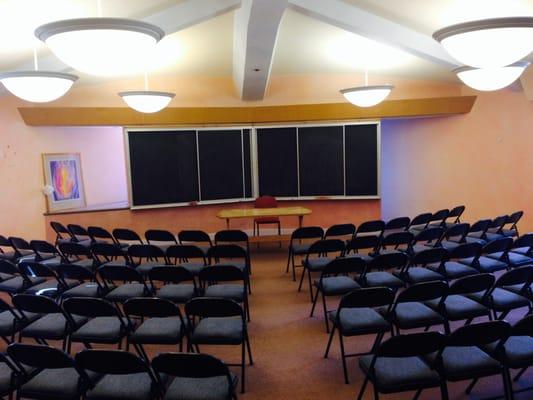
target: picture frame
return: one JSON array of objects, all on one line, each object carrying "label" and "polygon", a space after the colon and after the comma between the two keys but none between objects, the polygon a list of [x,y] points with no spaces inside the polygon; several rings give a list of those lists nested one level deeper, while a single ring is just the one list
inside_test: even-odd
[{"label": "picture frame", "polygon": [[47,200],[47,208],[48,212],[82,208],[86,206],[81,164],[81,158],[80,153],[46,153],[42,155],[45,186],[43,190]]}]

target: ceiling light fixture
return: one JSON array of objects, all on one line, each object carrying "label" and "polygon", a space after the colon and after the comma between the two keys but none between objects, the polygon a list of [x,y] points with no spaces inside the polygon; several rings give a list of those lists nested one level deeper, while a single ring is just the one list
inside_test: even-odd
[{"label": "ceiling light fixture", "polygon": [[509,85],[519,78],[525,69],[529,66],[530,62],[518,62],[505,67],[478,69],[470,67],[461,67],[453,70],[462,82],[468,86],[477,90],[484,91],[492,91],[501,89]]},{"label": "ceiling light fixture", "polygon": [[394,87],[393,85],[368,85],[368,69],[365,69],[365,86],[356,87],[339,90],[349,102],[359,107],[371,107],[380,103],[388,97]]},{"label": "ceiling light fixture", "polygon": [[78,77],[72,74],[48,71],[39,71],[36,51],[34,47],[34,71],[15,71],[0,73],[0,80],[7,90],[17,97],[26,101],[39,103],[50,102],[62,97],[72,86]]},{"label": "ceiling light fixture", "polygon": [[113,76],[136,73],[142,71],[149,52],[165,35],[164,31],[155,25],[136,20],[117,18],[102,18],[100,3],[98,1],[98,18],[88,18],[72,19],[53,22],[42,25],[35,30],[35,36],[45,43],[59,59],[75,69],[91,75],[102,76]]},{"label": "ceiling light fixture", "polygon": [[165,108],[175,96],[175,93],[148,90],[148,83],[147,74],[145,71],[145,90],[141,91],[127,91],[118,93],[129,107],[141,113],[155,113]]},{"label": "ceiling light fixture", "polygon": [[519,61],[533,51],[533,17],[511,17],[507,18],[498,18],[467,22],[454,25],[438,30],[433,34],[433,38],[442,44],[446,51],[460,63],[477,68],[490,68],[503,67]]}]

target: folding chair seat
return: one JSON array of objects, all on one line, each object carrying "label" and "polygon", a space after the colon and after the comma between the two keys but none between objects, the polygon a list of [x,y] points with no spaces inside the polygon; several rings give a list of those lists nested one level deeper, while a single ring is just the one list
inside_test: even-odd
[{"label": "folding chair seat", "polygon": [[53,340],[62,341],[63,345],[63,351],[65,351],[67,346],[70,333],[86,322],[87,318],[80,316],[71,316],[65,313],[61,306],[51,299],[44,296],[21,294],[13,296],[13,305],[23,314],[36,314],[40,317],[31,322],[20,331],[20,338],[24,337],[28,337],[32,338],[41,344],[47,344],[46,340]]},{"label": "folding chair seat", "polygon": [[145,232],[145,238],[148,244],[156,246],[160,248],[164,253],[167,248],[173,245],[177,245],[178,243],[174,234],[166,230],[154,229],[150,229]]},{"label": "folding chair seat", "polygon": [[40,400],[49,399],[76,400],[80,398],[85,392],[89,386],[92,378],[96,378],[93,374],[89,375],[79,368],[76,362],[66,353],[58,349],[44,345],[33,345],[17,343],[12,343],[7,350],[8,354],[20,368],[28,374],[25,382],[21,386],[17,394],[19,398]]},{"label": "folding chair seat", "polygon": [[53,269],[57,268],[57,266],[66,261],[55,246],[50,243],[46,241],[40,240],[31,240],[30,245],[35,254],[35,261],[47,266]]},{"label": "folding chair seat", "polygon": [[355,257],[363,259],[367,263],[371,262],[376,255],[380,245],[381,241],[380,236],[374,235],[366,235],[362,236],[357,236],[353,238],[353,239],[346,243],[345,252],[345,257]]},{"label": "folding chair seat", "polygon": [[33,286],[40,285],[46,282],[45,278],[34,276],[29,276],[25,274],[24,270],[19,268],[13,263],[6,260],[0,260],[0,273],[5,280],[0,281],[0,292],[5,292],[11,295],[24,292],[29,288]]},{"label": "folding chair seat", "polygon": [[390,310],[380,310],[396,328],[398,334],[400,334],[400,330],[419,328],[424,327],[427,329],[431,326],[438,325],[443,325],[447,330],[447,320],[439,313],[427,305],[428,301],[440,299],[445,296],[448,289],[447,283],[441,281],[434,281],[430,282],[419,283],[409,287],[399,294]]},{"label": "folding chair seat", "polygon": [[16,253],[8,239],[4,236],[0,235],[0,260],[7,260],[12,262],[16,262]]},{"label": "folding chair seat", "polygon": [[94,382],[85,395],[85,400],[151,400],[159,398],[162,389],[160,384],[149,367],[148,362],[137,356],[128,352],[117,350],[85,350],[75,355],[76,363],[84,370],[88,373],[98,374],[101,378]]},{"label": "folding chair seat", "polygon": [[[8,345],[15,340],[15,335],[23,328],[41,316],[35,313],[24,313],[6,303],[4,300],[0,299],[0,336]],[[0,387],[2,386],[0,377]],[[1,374],[1,367],[0,368],[0,376]]]},{"label": "folding chair seat", "polygon": [[478,221],[471,225],[468,233],[464,240],[468,243],[478,243],[482,245],[486,245],[487,241],[485,234],[491,223],[491,220],[487,219],[483,219]]},{"label": "folding chair seat", "polygon": [[202,399],[225,400],[232,400],[236,398],[235,392],[237,384],[237,377],[231,373],[226,365],[220,360],[212,356],[205,354],[181,353],[164,353],[156,356],[152,361],[152,366],[161,381],[166,377],[171,377],[171,381],[165,391],[164,400],[193,400]]},{"label": "folding chair seat", "polygon": [[394,294],[392,290],[384,287],[378,287],[374,288],[369,288],[357,289],[345,295],[341,300],[338,309],[328,314],[328,318],[332,321],[333,325],[329,338],[324,357],[327,358],[335,332],[338,331],[345,383],[349,384],[347,369],[346,358],[358,356],[369,353],[360,353],[346,354],[344,344],[344,337],[348,337],[372,334],[376,335],[374,343],[370,352],[374,351],[381,341],[385,333],[391,331],[391,325],[377,309],[382,308],[390,309],[394,299]]},{"label": "folding chair seat", "polygon": [[121,316],[119,311],[109,302],[103,299],[91,298],[69,298],[64,301],[63,307],[67,314],[72,317],[77,316],[88,318],[87,322],[70,334],[70,342],[82,342],[87,348],[91,348],[91,343],[112,344],[117,344],[119,349],[121,348],[122,339],[126,337],[129,332],[132,328],[129,324],[127,319]]},{"label": "folding chair seat", "polygon": [[133,266],[133,263],[128,254],[129,247],[134,246],[132,245],[128,246],[128,250],[124,249],[112,244],[106,243],[94,243],[91,247],[91,252],[95,261],[95,264],[99,267],[104,266]]},{"label": "folding chair seat", "polygon": [[112,230],[112,234],[115,239],[116,243],[120,245],[121,248],[126,248],[130,246],[128,245],[135,244],[144,244],[144,243],[140,236],[134,231],[130,229],[124,228],[117,228]]},{"label": "folding chair seat", "polygon": [[506,237],[502,231],[504,225],[509,217],[508,215],[499,216],[492,220],[485,234],[486,239],[490,242],[490,241]]},{"label": "folding chair seat", "polygon": [[533,233],[528,233],[516,238],[510,247],[507,256],[507,260],[511,268],[529,264],[533,264]]},{"label": "folding chair seat", "polygon": [[470,224],[466,223],[458,223],[446,228],[446,229],[438,245],[450,251],[461,245],[466,243],[465,238],[470,228]]},{"label": "folding chair seat", "polygon": [[344,224],[336,224],[331,226],[325,231],[324,235],[324,239],[339,239],[344,241],[348,241],[352,239],[356,231],[356,226],[351,223],[346,223]]},{"label": "folding chair seat", "polygon": [[10,236],[8,239],[12,246],[15,252],[16,261],[21,262],[26,261],[31,262],[35,261],[36,255],[28,242],[22,238]]},{"label": "folding chair seat", "polygon": [[446,344],[439,352],[426,356],[427,362],[437,362],[437,368],[442,378],[447,381],[454,382],[473,379],[472,383],[465,390],[468,395],[479,378],[501,375],[504,387],[505,398],[509,399],[509,377],[507,368],[484,351],[482,347],[490,343],[500,342],[508,337],[511,327],[506,321],[492,321],[463,326],[454,331],[447,339]]},{"label": "folding chair seat", "polygon": [[0,258],[0,282],[2,282],[15,277],[18,276],[19,272],[14,261],[11,261],[7,259],[4,259]]},{"label": "folding chair seat", "polygon": [[444,227],[448,228],[456,224],[460,223],[460,219],[465,210],[465,206],[464,205],[460,205],[455,207],[451,209],[449,214],[445,221],[444,226]]},{"label": "folding chair seat", "polygon": [[444,280],[445,278],[442,274],[432,269],[428,268],[430,265],[439,266],[444,262],[448,254],[446,250],[442,248],[429,248],[415,254],[405,266],[402,270],[398,270],[394,272],[394,275],[403,280],[407,284],[412,284],[440,280]]},{"label": "folding chair seat", "polygon": [[199,230],[183,230],[178,233],[178,237],[179,243],[183,245],[186,244],[191,244],[196,246],[202,250],[205,256],[207,256],[208,250],[212,246],[212,242],[210,236],[206,232]]},{"label": "folding chair seat", "polygon": [[[160,266],[158,267],[154,267],[148,274],[153,294],[160,298],[168,300],[177,303],[185,303],[198,294],[198,289],[193,275],[186,269],[180,266]],[[155,282],[161,283],[163,286],[158,287]]]},{"label": "folding chair seat", "polygon": [[5,397],[12,399],[15,391],[19,389],[20,385],[24,382],[24,371],[22,371],[8,355],[4,353],[0,353],[0,396]]},{"label": "folding chair seat", "polygon": [[375,236],[381,237],[383,234],[386,225],[384,221],[380,220],[369,220],[371,221],[366,221],[360,224],[357,228],[354,237]]},{"label": "folding chair seat", "polygon": [[[447,321],[459,321],[466,320],[465,325],[469,324],[474,318],[486,316],[491,320],[490,309],[480,302],[469,297],[470,295],[480,293],[482,297],[487,294],[491,288],[495,280],[494,276],[490,274],[476,274],[478,275],[469,276],[458,279],[450,286],[445,296],[428,301],[425,304],[444,316]],[[448,324],[444,328],[449,329]]]},{"label": "folding chair seat", "polygon": [[364,272],[359,276],[358,283],[364,287],[386,287],[395,290],[404,286],[405,286],[405,282],[387,270],[400,271],[409,261],[409,255],[402,253],[391,253],[389,254],[382,254],[377,256],[368,264]]},{"label": "folding chair seat", "polygon": [[[232,300],[227,299],[198,297],[191,300],[185,304],[185,310],[191,331],[189,339],[189,352],[194,346],[199,353],[199,345],[241,345],[241,362],[238,364],[226,364],[229,366],[237,366],[241,367],[241,392],[244,393],[245,389],[245,376],[246,352],[248,353],[249,363],[253,365],[250,343],[248,336],[246,320],[244,312],[240,305]],[[194,323],[197,318],[200,318],[198,323]]]},{"label": "folding chair seat", "polygon": [[50,224],[51,228],[53,229],[56,234],[55,243],[57,247],[60,243],[66,243],[73,242],[72,234],[70,232],[64,225],[56,221],[51,221]]},{"label": "folding chair seat", "polygon": [[293,231],[289,244],[288,251],[288,256],[286,269],[286,273],[290,272],[288,267],[292,266],[293,281],[296,281],[296,271],[295,256],[304,256],[307,252],[312,243],[323,238],[324,232],[322,228],[317,226],[313,226],[309,227],[300,227]]},{"label": "folding chair seat", "polygon": [[77,282],[77,285],[69,289],[67,289],[60,294],[62,300],[73,297],[85,297],[96,298],[103,297],[108,291],[113,289],[114,286],[105,288],[98,280],[95,273],[90,271],[82,266],[70,264],[60,264],[57,269],[58,278],[63,282],[70,280],[71,281]]},{"label": "folding chair seat", "polygon": [[412,235],[416,235],[421,231],[422,231],[426,229],[431,219],[433,214],[431,213],[423,213],[414,217],[411,221],[408,227],[408,231],[409,231],[414,234]]},{"label": "folding chair seat", "polygon": [[468,265],[483,273],[492,273],[506,269],[510,266],[507,261],[507,254],[512,242],[511,238],[500,238],[487,243],[481,250],[481,256],[459,260],[462,263]]},{"label": "folding chair seat", "polygon": [[504,236],[509,237],[519,237],[519,231],[518,233],[517,223],[519,222],[523,215],[523,211],[517,211],[508,216],[504,225],[500,231]]},{"label": "folding chair seat", "polygon": [[71,235],[72,241],[73,241],[85,246],[90,246],[93,242],[88,232],[85,228],[80,225],[76,224],[69,224],[68,223],[67,228]]},{"label": "folding chair seat", "polygon": [[248,293],[251,293],[251,286],[250,281],[251,267],[249,255],[245,249],[238,245],[234,244],[221,244],[212,246],[207,253],[209,265],[214,266],[231,265],[237,267],[245,274],[246,282],[246,286],[248,290]]},{"label": "folding chair seat", "polygon": [[359,366],[365,375],[365,379],[358,395],[358,400],[362,400],[368,381],[372,383],[374,391],[374,399],[379,399],[379,393],[385,394],[417,390],[414,399],[417,399],[423,389],[440,387],[441,400],[448,400],[448,393],[446,384],[434,369],[434,363],[427,363],[422,358],[428,354],[439,352],[447,339],[439,332],[426,332],[406,335],[395,336],[382,343],[376,350],[374,354],[361,357],[359,361]]},{"label": "folding chair seat", "polygon": [[19,269],[25,276],[30,277],[30,276],[44,279],[44,281],[35,285],[32,285],[25,290],[24,293],[42,295],[55,298],[61,295],[64,291],[72,288],[78,285],[78,281],[67,279],[61,280],[53,269],[47,266],[39,263],[30,263],[24,262],[19,264]]},{"label": "folding chair seat", "polygon": [[127,247],[127,244],[120,244],[113,236],[109,231],[102,227],[98,226],[90,226],[86,229],[91,239],[92,243],[98,243],[96,242],[114,244],[120,247]]},{"label": "folding chair seat", "polygon": [[249,322],[250,320],[247,281],[245,273],[240,269],[231,265],[219,265],[217,266],[207,266],[200,271],[199,278],[200,286],[203,293],[203,297],[210,297],[230,299],[242,305]]},{"label": "folding chair seat", "polygon": [[464,243],[448,251],[448,253],[444,261],[433,264],[429,264],[427,268],[440,274],[448,281],[461,278],[467,276],[478,274],[478,270],[468,265],[461,263],[461,260],[469,260],[471,264],[475,264],[481,252],[482,245],[478,243]]},{"label": "folding chair seat", "polygon": [[180,311],[177,305],[167,300],[156,298],[133,298],[124,303],[124,312],[129,322],[129,326],[135,326],[135,319],[140,319],[140,324],[133,330],[129,332],[128,338],[128,342],[135,346],[140,356],[147,360],[149,359],[143,347],[146,344],[154,344],[179,345],[179,351],[182,351],[182,347],[183,339],[187,333],[187,326],[183,319]]},{"label": "folding chair seat", "polygon": [[440,241],[444,233],[444,229],[441,227],[436,227],[432,228],[428,228],[418,232],[414,237],[410,248],[412,255],[417,253],[428,249],[429,248],[435,248],[439,247]]},{"label": "folding chair seat", "polygon": [[144,244],[142,245],[132,245],[128,247],[128,257],[131,262],[131,265],[145,277],[153,267],[168,264],[165,253],[162,248],[151,244]]},{"label": "folding chair seat", "polygon": [[365,262],[361,259],[353,257],[346,258],[342,257],[333,260],[325,266],[318,281],[314,281],[314,285],[316,289],[310,314],[312,318],[314,313],[319,294],[321,295],[324,315],[324,319],[326,326],[326,330],[329,334],[328,312],[326,301],[326,297],[337,296],[342,296],[356,289],[360,289],[360,285],[355,281],[355,275],[359,275],[363,273],[366,267]]},{"label": "folding chair seat", "polygon": [[150,296],[151,292],[141,274],[133,268],[128,266],[110,265],[104,265],[98,268],[98,275],[101,277],[103,284],[107,291],[107,293],[104,298],[114,303],[122,303],[131,298],[138,297],[143,297]]},{"label": "folding chair seat", "polygon": [[385,238],[392,233],[403,232],[407,230],[411,221],[409,217],[398,217],[390,220],[386,222],[383,231],[383,237]]},{"label": "folding chair seat", "polygon": [[441,209],[432,214],[432,215],[428,224],[427,228],[440,227],[446,228],[445,226],[445,222],[448,217],[449,217],[450,211],[449,209]]},{"label": "folding chair seat", "polygon": [[329,263],[332,260],[343,255],[345,247],[344,242],[338,239],[325,239],[315,242],[310,246],[302,263],[303,268],[301,278],[299,284],[298,291],[301,290],[305,276],[307,274],[311,301],[312,302],[314,297],[313,292],[313,288],[311,274],[313,272],[321,272]]},{"label": "folding chair seat", "polygon": [[59,250],[64,257],[68,263],[81,266],[89,270],[94,271],[96,268],[97,261],[93,257],[90,247],[82,245],[78,243],[66,242],[60,242],[58,245]]},{"label": "folding chair seat", "polygon": [[408,231],[401,231],[397,232],[394,232],[387,235],[382,238],[378,250],[377,248],[376,254],[382,254],[402,252],[406,254],[410,252],[410,248],[412,244],[414,237],[412,233]]},{"label": "folding chair seat", "polygon": [[177,245],[175,246],[171,246],[167,249],[166,254],[168,261],[187,269],[193,276],[197,277],[201,269],[207,265],[207,257],[202,249],[194,245]]}]

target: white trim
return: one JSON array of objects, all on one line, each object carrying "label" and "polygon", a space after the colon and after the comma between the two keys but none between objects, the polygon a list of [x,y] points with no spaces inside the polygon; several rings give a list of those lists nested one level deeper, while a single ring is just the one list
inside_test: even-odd
[{"label": "white trim", "polygon": [[250,146],[251,178],[252,189],[251,193],[253,198],[259,197],[259,168],[258,164],[257,141],[257,129],[253,127],[250,131]]}]

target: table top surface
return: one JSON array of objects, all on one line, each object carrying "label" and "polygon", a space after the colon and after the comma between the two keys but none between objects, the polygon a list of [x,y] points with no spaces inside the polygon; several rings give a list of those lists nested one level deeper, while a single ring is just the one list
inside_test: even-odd
[{"label": "table top surface", "polygon": [[231,218],[247,218],[252,217],[275,216],[301,216],[310,214],[313,212],[310,209],[302,207],[279,207],[275,208],[260,208],[238,209],[230,209],[222,210],[217,213],[217,217],[220,218],[230,219]]}]

